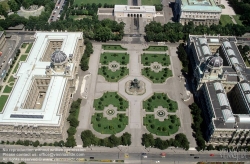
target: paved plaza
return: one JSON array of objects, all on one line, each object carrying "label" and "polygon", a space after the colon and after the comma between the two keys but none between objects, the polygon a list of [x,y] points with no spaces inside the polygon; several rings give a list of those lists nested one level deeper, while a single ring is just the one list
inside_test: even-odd
[{"label": "paved plaza", "polygon": [[[188,107],[188,102],[183,101],[183,99],[187,99],[188,95],[186,95],[187,91],[185,85],[185,81],[178,77],[181,72],[181,65],[176,53],[176,47],[172,45],[168,47],[170,49],[161,54],[169,54],[171,63],[169,67],[173,74],[173,76],[168,78],[164,83],[154,83],[149,79],[141,75],[141,71],[143,67],[141,63],[141,53],[160,54],[160,52],[147,52],[143,51],[147,46],[143,44],[122,44],[122,46],[128,50],[123,51],[129,54],[129,65],[128,63],[129,74],[117,82],[107,82],[104,77],[98,74],[100,55],[104,52],[110,52],[117,53],[122,51],[106,50],[103,50],[101,43],[93,43],[94,53],[91,55],[89,69],[87,72],[80,72],[79,84],[77,92],[74,98],[77,96],[83,98],[79,118],[80,122],[76,134],[77,145],[82,145],[80,135],[83,130],[91,129],[96,136],[100,138],[104,138],[110,136],[109,134],[103,134],[96,132],[91,124],[91,118],[96,113],[105,113],[107,109],[103,111],[96,111],[93,107],[94,100],[100,98],[106,92],[117,92],[118,94],[129,102],[129,108],[124,112],[129,119],[128,124],[124,130],[115,136],[120,136],[125,132],[129,132],[132,138],[131,139],[132,143],[130,147],[130,151],[137,151],[142,148],[141,141],[142,134],[149,133],[145,126],[143,126],[143,119],[147,112],[143,109],[142,102],[152,96],[154,92],[166,94],[170,99],[176,101],[178,104],[178,110],[174,113],[180,120],[181,125],[177,133],[182,133],[186,134],[188,139],[190,142],[190,147],[196,147],[195,141],[192,136],[190,109]],[[144,82],[146,91],[143,95],[128,95],[125,90],[126,82],[130,81],[136,79]],[[157,117],[156,111],[161,110],[166,111],[166,119],[169,113],[159,105],[159,107],[155,109],[155,118],[161,120],[162,118]],[[160,136],[160,138],[165,139],[173,138],[175,134],[168,136]],[[115,111],[115,115],[118,113],[116,107],[109,106]],[[87,75],[91,78],[83,78],[84,75]],[[105,115],[103,116],[111,119],[112,117]],[[131,148],[137,148],[132,150]],[[155,137],[159,136],[154,135]]]}]

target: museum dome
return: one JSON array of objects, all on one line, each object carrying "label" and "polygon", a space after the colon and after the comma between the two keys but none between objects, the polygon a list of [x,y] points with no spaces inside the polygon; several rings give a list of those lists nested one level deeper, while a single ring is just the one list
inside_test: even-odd
[{"label": "museum dome", "polygon": [[217,54],[215,54],[215,55],[208,58],[207,61],[207,66],[212,69],[214,68],[218,68],[222,66],[223,66],[223,59]]},{"label": "museum dome", "polygon": [[51,56],[51,62],[55,63],[56,64],[62,63],[66,61],[67,60],[67,56],[64,52],[57,49]]}]

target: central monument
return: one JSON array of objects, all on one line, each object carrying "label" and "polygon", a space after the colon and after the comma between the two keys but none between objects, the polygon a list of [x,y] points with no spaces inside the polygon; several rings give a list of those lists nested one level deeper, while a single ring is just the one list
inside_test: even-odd
[{"label": "central monument", "polygon": [[132,95],[140,95],[144,94],[146,90],[145,87],[145,83],[143,81],[139,81],[139,80],[135,78],[134,80],[127,81],[125,85],[126,85],[125,88],[127,94]]}]

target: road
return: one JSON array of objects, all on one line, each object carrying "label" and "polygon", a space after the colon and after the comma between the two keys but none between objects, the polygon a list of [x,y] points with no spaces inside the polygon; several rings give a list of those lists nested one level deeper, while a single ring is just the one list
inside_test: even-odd
[{"label": "road", "polygon": [[[0,58],[1,67],[0,68],[0,73],[6,72],[7,73],[10,66],[10,64],[8,64],[9,60],[14,58],[18,49],[19,49],[23,42],[32,42],[35,40],[31,37],[33,37],[33,33],[23,33],[22,35],[18,35],[18,33],[19,32],[12,32],[14,33],[9,33],[7,34],[12,34],[12,37],[9,39],[7,39],[3,50],[3,54]],[[0,80],[0,84],[1,84],[4,77],[3,76]],[[28,34],[30,35],[25,35]],[[16,33],[17,35],[15,35]]]},{"label": "road", "polygon": [[[113,152],[92,152],[91,150],[79,149],[68,149],[59,147],[55,149],[51,148],[46,149],[42,148],[37,148],[27,147],[25,148],[14,149],[2,148],[0,150],[0,161],[40,161],[44,160],[51,161],[77,161],[82,158],[88,159],[89,160],[91,156],[96,160],[125,160],[125,163],[149,163],[159,161],[162,163],[169,162],[189,162],[208,161],[212,162],[213,161],[219,161],[223,162],[230,161],[234,162],[237,161],[249,161],[250,155],[245,153],[246,152],[232,153],[228,152],[223,154],[223,152],[218,152],[211,157],[209,152],[206,153],[202,152],[192,152],[193,156],[188,152],[183,152],[182,154],[173,152],[168,152],[166,157],[161,157],[160,153],[146,153],[147,158],[143,158],[142,153],[135,153]],[[127,153],[127,157],[125,156]]]},{"label": "road", "polygon": [[55,5],[55,9],[53,10],[49,19],[48,22],[52,22],[56,21],[60,19],[60,15],[63,9],[64,3],[65,0],[58,0]]}]

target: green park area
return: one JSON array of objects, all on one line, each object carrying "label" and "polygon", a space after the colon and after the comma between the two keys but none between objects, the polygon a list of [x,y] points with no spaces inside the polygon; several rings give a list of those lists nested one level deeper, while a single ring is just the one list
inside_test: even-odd
[{"label": "green park area", "polygon": [[168,119],[164,119],[164,121],[160,121],[157,119],[154,118],[156,117],[152,114],[146,114],[146,117],[143,118],[143,125],[146,126],[147,130],[151,133],[161,136],[168,136],[177,132],[179,128],[180,124],[180,122],[179,118],[175,115],[168,115]]},{"label": "green park area", "polygon": [[93,105],[96,111],[97,110],[104,110],[104,108],[109,106],[111,104],[115,107],[117,107],[117,111],[126,111],[126,110],[128,107],[128,101],[125,100],[121,97],[115,92],[105,92],[101,98],[97,99],[94,100],[94,105]]},{"label": "green park area", "polygon": [[30,43],[28,46],[28,47],[25,52],[25,53],[29,53],[32,47],[33,43]]},{"label": "green park area", "polygon": [[117,114],[117,117],[116,117],[111,120],[108,120],[105,116],[104,118],[102,113],[95,113],[92,117],[91,124],[93,124],[93,128],[98,132],[104,134],[115,134],[120,132],[125,129],[126,125],[128,125],[128,117],[124,114]]},{"label": "green park area", "polygon": [[4,89],[3,93],[10,93],[12,89],[12,87],[9,87],[7,84]]},{"label": "green park area", "polygon": [[143,101],[143,109],[145,109],[147,113],[148,112],[154,112],[154,109],[160,106],[164,107],[162,108],[167,108],[167,111],[170,112],[176,112],[176,111],[178,108],[178,104],[174,101],[169,99],[167,95],[163,93],[154,93],[154,95],[150,97],[150,98],[145,101]]},{"label": "green park area", "polygon": [[238,25],[243,25],[241,20],[240,19],[240,15],[236,14],[238,15],[232,15],[232,16]]},{"label": "green park area", "polygon": [[151,68],[147,67],[143,69],[142,70],[142,75],[146,77],[152,81],[154,83],[161,83],[165,82],[167,78],[172,76],[172,71],[167,68],[163,68],[161,71],[157,72],[152,71]]},{"label": "green park area", "polygon": [[8,95],[1,95],[0,98],[0,113],[2,111],[6,102],[8,98]]},{"label": "green park area", "polygon": [[123,78],[125,76],[129,74],[129,70],[125,67],[120,67],[118,70],[114,71],[114,72],[107,68],[109,67],[106,66],[101,66],[103,67],[99,68],[98,74],[103,76],[104,77],[106,81],[111,82],[116,82]]},{"label": "green park area", "polygon": [[150,46],[146,49],[143,50],[146,51],[167,51],[168,49],[168,47],[166,46]]},{"label": "green park area", "polygon": [[102,53],[100,59],[100,63],[103,65],[108,65],[109,63],[110,62],[115,61],[121,64],[122,65],[127,65],[129,61],[129,54],[125,53],[112,53],[104,52],[106,53]]},{"label": "green park area", "polygon": [[19,62],[21,61],[25,61],[28,56],[29,55],[21,55],[20,59],[18,60],[16,65],[13,71],[13,74],[16,73],[19,66]]},{"label": "green park area", "polygon": [[144,5],[152,5],[161,4],[161,0],[141,0],[141,4]]},{"label": "green park area", "polygon": [[144,66],[150,66],[151,63],[156,62],[160,63],[162,66],[166,66],[170,65],[170,59],[169,55],[165,54],[145,54],[145,53],[141,55],[141,61]]},{"label": "green park area", "polygon": [[127,5],[127,0],[101,0],[103,1],[97,0],[75,0],[74,3],[75,4],[81,5],[82,4],[89,4],[87,3],[91,4],[93,3],[97,4],[101,3],[102,4],[106,4],[104,3],[109,4],[116,4],[123,5]]},{"label": "green park area", "polygon": [[128,49],[124,48],[120,45],[102,45],[102,49],[107,50],[126,50]]},{"label": "green park area", "polygon": [[227,24],[233,24],[233,22],[229,15],[221,15],[220,19],[220,23],[223,27],[224,26]]},{"label": "green park area", "polygon": [[23,43],[21,47],[22,48],[27,48],[25,47],[29,44],[27,43]]}]

